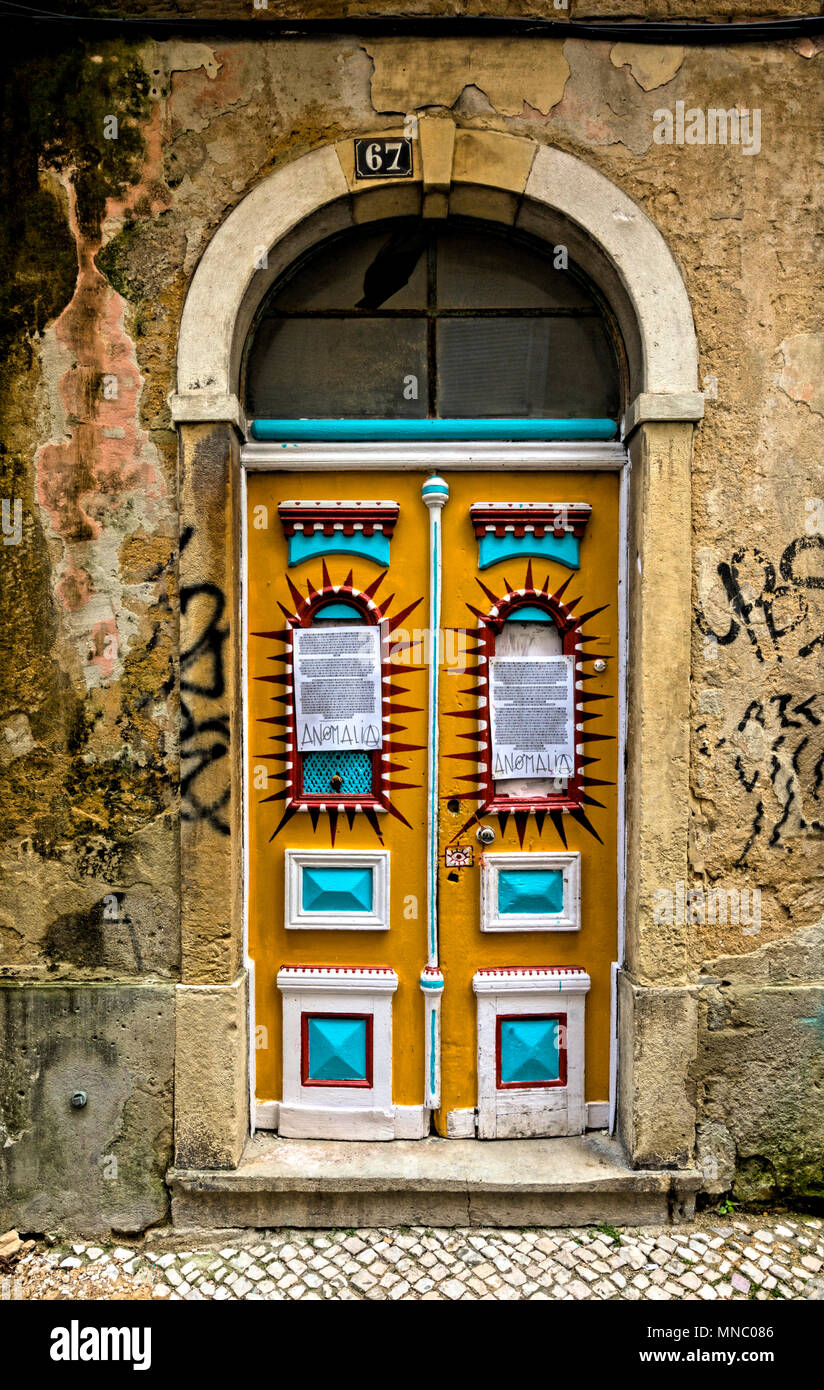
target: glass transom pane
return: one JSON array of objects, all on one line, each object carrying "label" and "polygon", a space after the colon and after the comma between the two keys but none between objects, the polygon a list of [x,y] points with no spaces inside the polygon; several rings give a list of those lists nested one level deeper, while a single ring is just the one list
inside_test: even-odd
[{"label": "glass transom pane", "polygon": [[541,418],[617,420],[620,408],[620,382],[616,350],[599,304],[576,267],[558,263],[552,247],[464,219],[438,225],[418,219],[399,219],[331,238],[274,284],[250,339],[244,367],[246,412],[254,419],[307,419]]},{"label": "glass transom pane", "polygon": [[426,325],[424,319],[324,318],[265,319],[260,325],[249,364],[247,385],[250,413],[256,418],[420,418],[427,413],[427,356]]},{"label": "glass transom pane", "polygon": [[617,389],[610,368],[611,349],[602,323],[590,318],[516,317],[474,318],[441,319],[437,326],[438,413],[444,418],[508,416],[606,418],[618,411]]}]

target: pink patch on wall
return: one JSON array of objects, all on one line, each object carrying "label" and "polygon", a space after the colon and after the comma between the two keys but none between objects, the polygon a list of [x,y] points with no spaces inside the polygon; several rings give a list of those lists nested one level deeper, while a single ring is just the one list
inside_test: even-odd
[{"label": "pink patch on wall", "polygon": [[[166,487],[146,431],[140,427],[139,398],[142,384],[134,348],[124,326],[124,302],[96,267],[94,259],[101,237],[87,238],[78,227],[75,194],[69,176],[62,178],[69,200],[69,220],[77,248],[78,274],[73,297],[51,329],[60,347],[65,367],[56,386],[63,418],[52,439],[38,450],[35,461],[35,493],[54,536],[63,541],[63,556],[55,586],[56,597],[67,613],[83,609],[96,589],[91,576],[105,575],[105,594],[115,615],[122,607],[122,580],[111,562],[111,545],[142,526],[150,528],[165,515]],[[92,630],[92,661],[105,676],[114,669],[115,661],[96,640],[101,628],[108,633],[108,621]],[[117,633],[116,617],[110,623]],[[79,640],[89,641],[88,631]]]}]

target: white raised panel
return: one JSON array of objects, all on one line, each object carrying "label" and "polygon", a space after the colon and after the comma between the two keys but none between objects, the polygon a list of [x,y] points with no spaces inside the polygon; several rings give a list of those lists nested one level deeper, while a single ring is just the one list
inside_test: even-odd
[{"label": "white raised panel", "polygon": [[[285,894],[284,925],[291,930],[385,931],[390,928],[390,851],[286,849],[284,853],[285,869]],[[304,869],[321,873],[325,870],[352,869],[372,873],[372,902],[370,910],[349,911],[326,907],[314,911],[303,903]]]},{"label": "white raised panel", "polygon": [[[399,983],[395,971],[385,967],[347,967],[285,966],[278,972],[277,984],[283,998],[283,1098],[279,1106],[278,1134],[294,1138],[391,1140],[396,1137],[396,1116],[392,1101],[392,997]],[[303,1084],[301,1069],[301,1014],[368,1014],[372,1016],[372,1081],[369,1087],[328,1084],[321,1086]]]},{"label": "white raised panel", "polygon": [[[581,926],[580,854],[576,852],[500,852],[483,854],[481,866],[481,930],[487,932],[520,932],[579,931]],[[502,913],[499,909],[500,874],[518,873],[531,871],[561,871],[563,884],[563,900],[560,912],[519,913],[515,912]]]},{"label": "white raised panel", "polygon": [[[484,1139],[575,1135],[583,1133],[587,1122],[585,1095],[585,1001],[591,982],[586,972],[577,967],[481,969],[472,980],[477,1000],[478,1137]],[[497,1019],[507,1015],[566,1014],[566,1084],[502,1089],[497,1086]]]}]

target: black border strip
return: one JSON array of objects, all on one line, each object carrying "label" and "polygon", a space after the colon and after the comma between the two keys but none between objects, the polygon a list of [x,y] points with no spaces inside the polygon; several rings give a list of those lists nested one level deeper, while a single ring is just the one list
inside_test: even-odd
[{"label": "black border strip", "polygon": [[133,15],[68,14],[23,4],[18,0],[0,0],[0,19],[40,25],[57,25],[106,32],[116,28],[148,32],[163,30],[184,33],[194,31],[248,36],[253,26],[266,38],[310,38],[348,36],[359,38],[464,36],[471,37],[538,37],[614,41],[631,40],[637,43],[678,43],[695,46],[784,41],[824,33],[824,15],[736,22],[642,21],[617,21],[562,20],[518,17],[385,15],[294,19],[269,17],[264,10],[245,18]]}]

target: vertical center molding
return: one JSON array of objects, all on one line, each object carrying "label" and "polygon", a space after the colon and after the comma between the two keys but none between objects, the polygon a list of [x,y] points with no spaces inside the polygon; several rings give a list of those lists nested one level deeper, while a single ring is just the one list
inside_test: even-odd
[{"label": "vertical center molding", "polygon": [[444,982],[439,963],[438,918],[438,865],[439,803],[438,791],[440,639],[442,548],[441,514],[450,493],[445,479],[433,475],[422,485],[422,498],[429,511],[430,533],[429,675],[428,684],[427,851],[427,961],[419,981],[425,999],[425,1106],[436,1110],[440,1104],[440,1011]]}]

